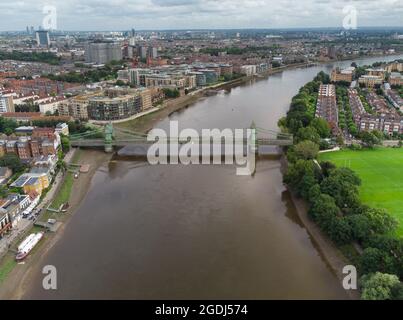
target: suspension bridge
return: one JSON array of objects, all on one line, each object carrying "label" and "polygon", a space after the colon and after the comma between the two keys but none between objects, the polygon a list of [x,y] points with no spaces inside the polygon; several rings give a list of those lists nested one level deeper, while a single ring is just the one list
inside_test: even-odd
[{"label": "suspension bridge", "polygon": [[[70,135],[70,142],[73,147],[94,148],[104,148],[105,152],[109,153],[113,152],[115,148],[130,147],[131,150],[136,150],[135,155],[140,156],[146,156],[148,148],[157,141],[149,141],[147,133],[142,133],[120,128],[115,126],[111,123],[104,126],[99,126],[92,130],[82,133]],[[220,142],[223,140],[232,142],[235,144],[241,144],[245,146],[252,145],[251,143],[254,139],[255,154],[269,154],[273,146],[288,146],[293,144],[293,137],[291,134],[278,132],[258,127],[253,122],[250,128],[250,135],[241,137],[227,136],[220,134],[218,138]],[[168,144],[176,141],[180,144],[187,143],[190,141],[183,141],[184,138],[169,136],[157,139],[160,143],[165,141]],[[199,144],[211,144],[217,136],[204,136],[202,135],[197,137]]]}]

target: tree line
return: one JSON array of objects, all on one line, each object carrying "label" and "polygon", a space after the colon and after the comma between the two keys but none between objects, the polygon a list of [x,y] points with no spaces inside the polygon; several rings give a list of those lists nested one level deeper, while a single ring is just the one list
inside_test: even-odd
[{"label": "tree line", "polygon": [[403,239],[396,237],[394,233],[397,227],[397,222],[386,210],[373,208],[362,203],[359,197],[360,178],[350,168],[338,168],[330,162],[317,162],[317,156],[323,140],[331,136],[330,128],[326,120],[313,117],[310,102],[305,96],[318,90],[319,84],[328,82],[328,77],[323,73],[319,73],[312,82],[306,84],[294,98],[286,117],[279,121],[279,125],[283,130],[294,134],[296,145],[288,148],[287,157],[289,164],[287,171],[284,176],[284,181],[296,195],[306,200],[309,205],[309,216],[335,244],[341,247],[358,243],[363,249],[362,254],[352,258],[361,276],[360,280],[362,299],[403,299],[403,286],[401,282],[403,278]]},{"label": "tree line", "polygon": [[47,63],[53,65],[59,65],[60,63],[60,58],[55,55],[55,54],[47,52],[27,52],[15,51],[15,50],[11,52],[0,51],[0,60],[15,60],[19,61],[40,62]]}]

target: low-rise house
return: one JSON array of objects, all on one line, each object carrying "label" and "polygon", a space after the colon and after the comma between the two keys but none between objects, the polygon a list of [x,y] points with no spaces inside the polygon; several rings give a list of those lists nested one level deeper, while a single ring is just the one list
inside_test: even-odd
[{"label": "low-rise house", "polygon": [[38,194],[42,194],[43,190],[49,187],[50,183],[49,174],[51,173],[39,173],[32,172],[21,175],[16,181],[14,181],[11,185],[11,187],[22,188],[25,194],[29,194],[33,192],[37,193]]},{"label": "low-rise house", "polygon": [[6,209],[0,208],[0,239],[3,238],[6,233],[12,228],[11,221],[10,217]]},{"label": "low-rise house", "polygon": [[68,136],[69,134],[69,128],[67,124],[65,123],[60,123],[56,125],[55,132],[59,134],[59,137],[62,133],[64,136]]},{"label": "low-rise house", "polygon": [[5,198],[0,200],[0,215],[7,215],[8,219],[9,227],[10,228],[16,227],[19,222],[22,218],[23,212],[31,204],[31,200],[30,196],[26,195],[14,194],[10,194]]},{"label": "low-rise house", "polygon": [[33,167],[47,168],[47,173],[50,172],[50,174],[54,174],[56,169],[57,163],[58,160],[57,155],[49,155],[45,156],[43,155],[33,159]]},{"label": "low-rise house", "polygon": [[375,115],[366,115],[361,118],[360,123],[360,131],[369,131],[378,130],[383,132],[389,135],[393,135],[393,133],[399,134],[403,134],[403,120],[400,118],[387,117]]}]

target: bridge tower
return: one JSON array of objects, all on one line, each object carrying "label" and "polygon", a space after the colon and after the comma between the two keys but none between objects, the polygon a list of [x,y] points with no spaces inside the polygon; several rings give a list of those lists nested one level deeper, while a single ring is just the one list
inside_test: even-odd
[{"label": "bridge tower", "polygon": [[254,141],[254,147],[252,147],[251,152],[254,152],[256,154],[258,151],[258,143],[256,125],[254,121],[252,121],[252,123],[250,127],[251,131],[251,135],[249,139],[251,139],[251,141]]},{"label": "bridge tower", "polygon": [[104,149],[106,153],[110,153],[113,152],[113,140],[114,132],[113,125],[110,121],[105,127],[104,147]]}]

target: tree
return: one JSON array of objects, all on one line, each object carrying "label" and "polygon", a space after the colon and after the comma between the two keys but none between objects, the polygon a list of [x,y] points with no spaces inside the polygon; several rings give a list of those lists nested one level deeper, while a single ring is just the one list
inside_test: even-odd
[{"label": "tree", "polygon": [[315,128],[311,126],[307,126],[309,127],[304,127],[299,129],[296,135],[296,140],[295,140],[297,143],[302,141],[307,140],[311,141],[317,144],[321,143],[320,142],[320,136]]},{"label": "tree", "polygon": [[319,184],[315,184],[310,188],[308,196],[308,199],[310,203],[313,203],[320,197],[321,193],[320,187]]},{"label": "tree", "polygon": [[310,172],[304,175],[299,185],[299,192],[302,197],[307,200],[309,199],[310,191],[313,186],[317,185],[317,181],[315,178],[314,174]]},{"label": "tree", "polygon": [[352,231],[351,227],[344,217],[336,216],[330,220],[330,224],[327,229],[327,233],[329,236],[336,244],[341,245],[346,244],[352,241]]},{"label": "tree", "polygon": [[169,98],[176,98],[180,96],[180,93],[178,89],[163,88],[163,91],[166,97]]},{"label": "tree", "polygon": [[392,294],[392,289],[400,283],[398,277],[394,275],[377,272],[377,273],[373,274],[365,275],[361,278],[361,283],[362,293],[361,298],[365,300],[385,300],[392,299],[393,295]]},{"label": "tree", "polygon": [[360,203],[358,196],[358,186],[360,185],[361,181],[357,175],[353,171],[348,168],[338,168],[331,171],[328,177],[324,178],[321,184],[321,188],[322,192],[328,194],[333,197],[336,201],[337,205],[341,208],[351,208],[359,205]]},{"label": "tree", "polygon": [[384,234],[391,232],[393,232],[396,228],[398,224],[397,220],[389,214],[386,210],[382,209],[372,208],[367,208],[363,214],[367,216],[370,224],[371,228],[375,233]]},{"label": "tree", "polygon": [[395,270],[392,258],[386,253],[379,249],[369,247],[371,248],[366,248],[360,258],[360,264],[361,272],[365,274],[369,273],[378,272],[376,271],[382,272],[395,273]]},{"label": "tree", "polygon": [[325,119],[317,117],[313,119],[310,125],[314,128],[315,128],[317,132],[320,136],[322,138],[326,138],[330,137],[331,133],[331,129],[329,124]]},{"label": "tree", "polygon": [[70,145],[70,141],[68,137],[64,135],[61,135],[61,143],[63,152],[65,153],[69,152],[71,146]]},{"label": "tree", "polygon": [[395,284],[391,289],[391,299],[396,300],[403,300],[403,283],[400,282],[400,283]]},{"label": "tree", "polygon": [[0,158],[0,166],[3,167],[8,167],[15,173],[21,172],[25,170],[26,166],[26,165],[22,163],[20,159],[16,154],[10,153],[9,153]]},{"label": "tree", "polygon": [[60,171],[61,170],[65,171],[67,168],[67,164],[66,162],[62,160],[58,160],[57,163],[57,167]]},{"label": "tree", "polygon": [[321,165],[323,175],[326,177],[328,177],[330,174],[332,170],[336,169],[336,167],[333,162],[327,161],[323,161],[321,162],[320,163],[320,167]]},{"label": "tree", "polygon": [[339,135],[336,137],[336,141],[337,145],[342,146],[344,146],[345,143],[342,135]]},{"label": "tree", "polygon": [[[297,195],[301,195],[301,190],[303,189],[305,190],[308,186],[307,181],[302,182],[305,176],[311,176],[317,178],[318,174],[318,170],[316,166],[312,161],[303,160],[299,159],[294,163],[289,166],[287,171],[284,177],[284,182],[287,184],[299,194]],[[306,187],[302,187],[301,184],[306,184]]]},{"label": "tree", "polygon": [[297,156],[299,159],[310,160],[314,159],[317,157],[319,150],[319,146],[315,143],[311,141],[307,140],[305,141],[299,142],[295,147],[295,152]]},{"label": "tree", "polygon": [[311,207],[308,213],[309,216],[327,233],[331,227],[332,219],[339,214],[339,209],[335,203],[334,199],[330,196],[325,194],[321,194],[320,196],[316,198]]},{"label": "tree", "polygon": [[0,117],[0,132],[4,133],[8,135],[12,134],[14,131],[18,126],[17,122],[11,119]]},{"label": "tree", "polygon": [[0,185],[0,198],[4,198],[3,199],[7,197],[8,193],[8,191],[6,187],[2,185],[1,187]]},{"label": "tree", "polygon": [[367,147],[372,148],[376,145],[379,144],[380,144],[380,140],[376,137],[376,135],[371,132],[365,131],[362,135],[362,141]]},{"label": "tree", "polygon": [[361,242],[364,241],[369,238],[371,234],[370,223],[370,222],[367,216],[360,214],[354,214],[346,217],[346,220],[349,224],[351,228],[353,238]]}]

